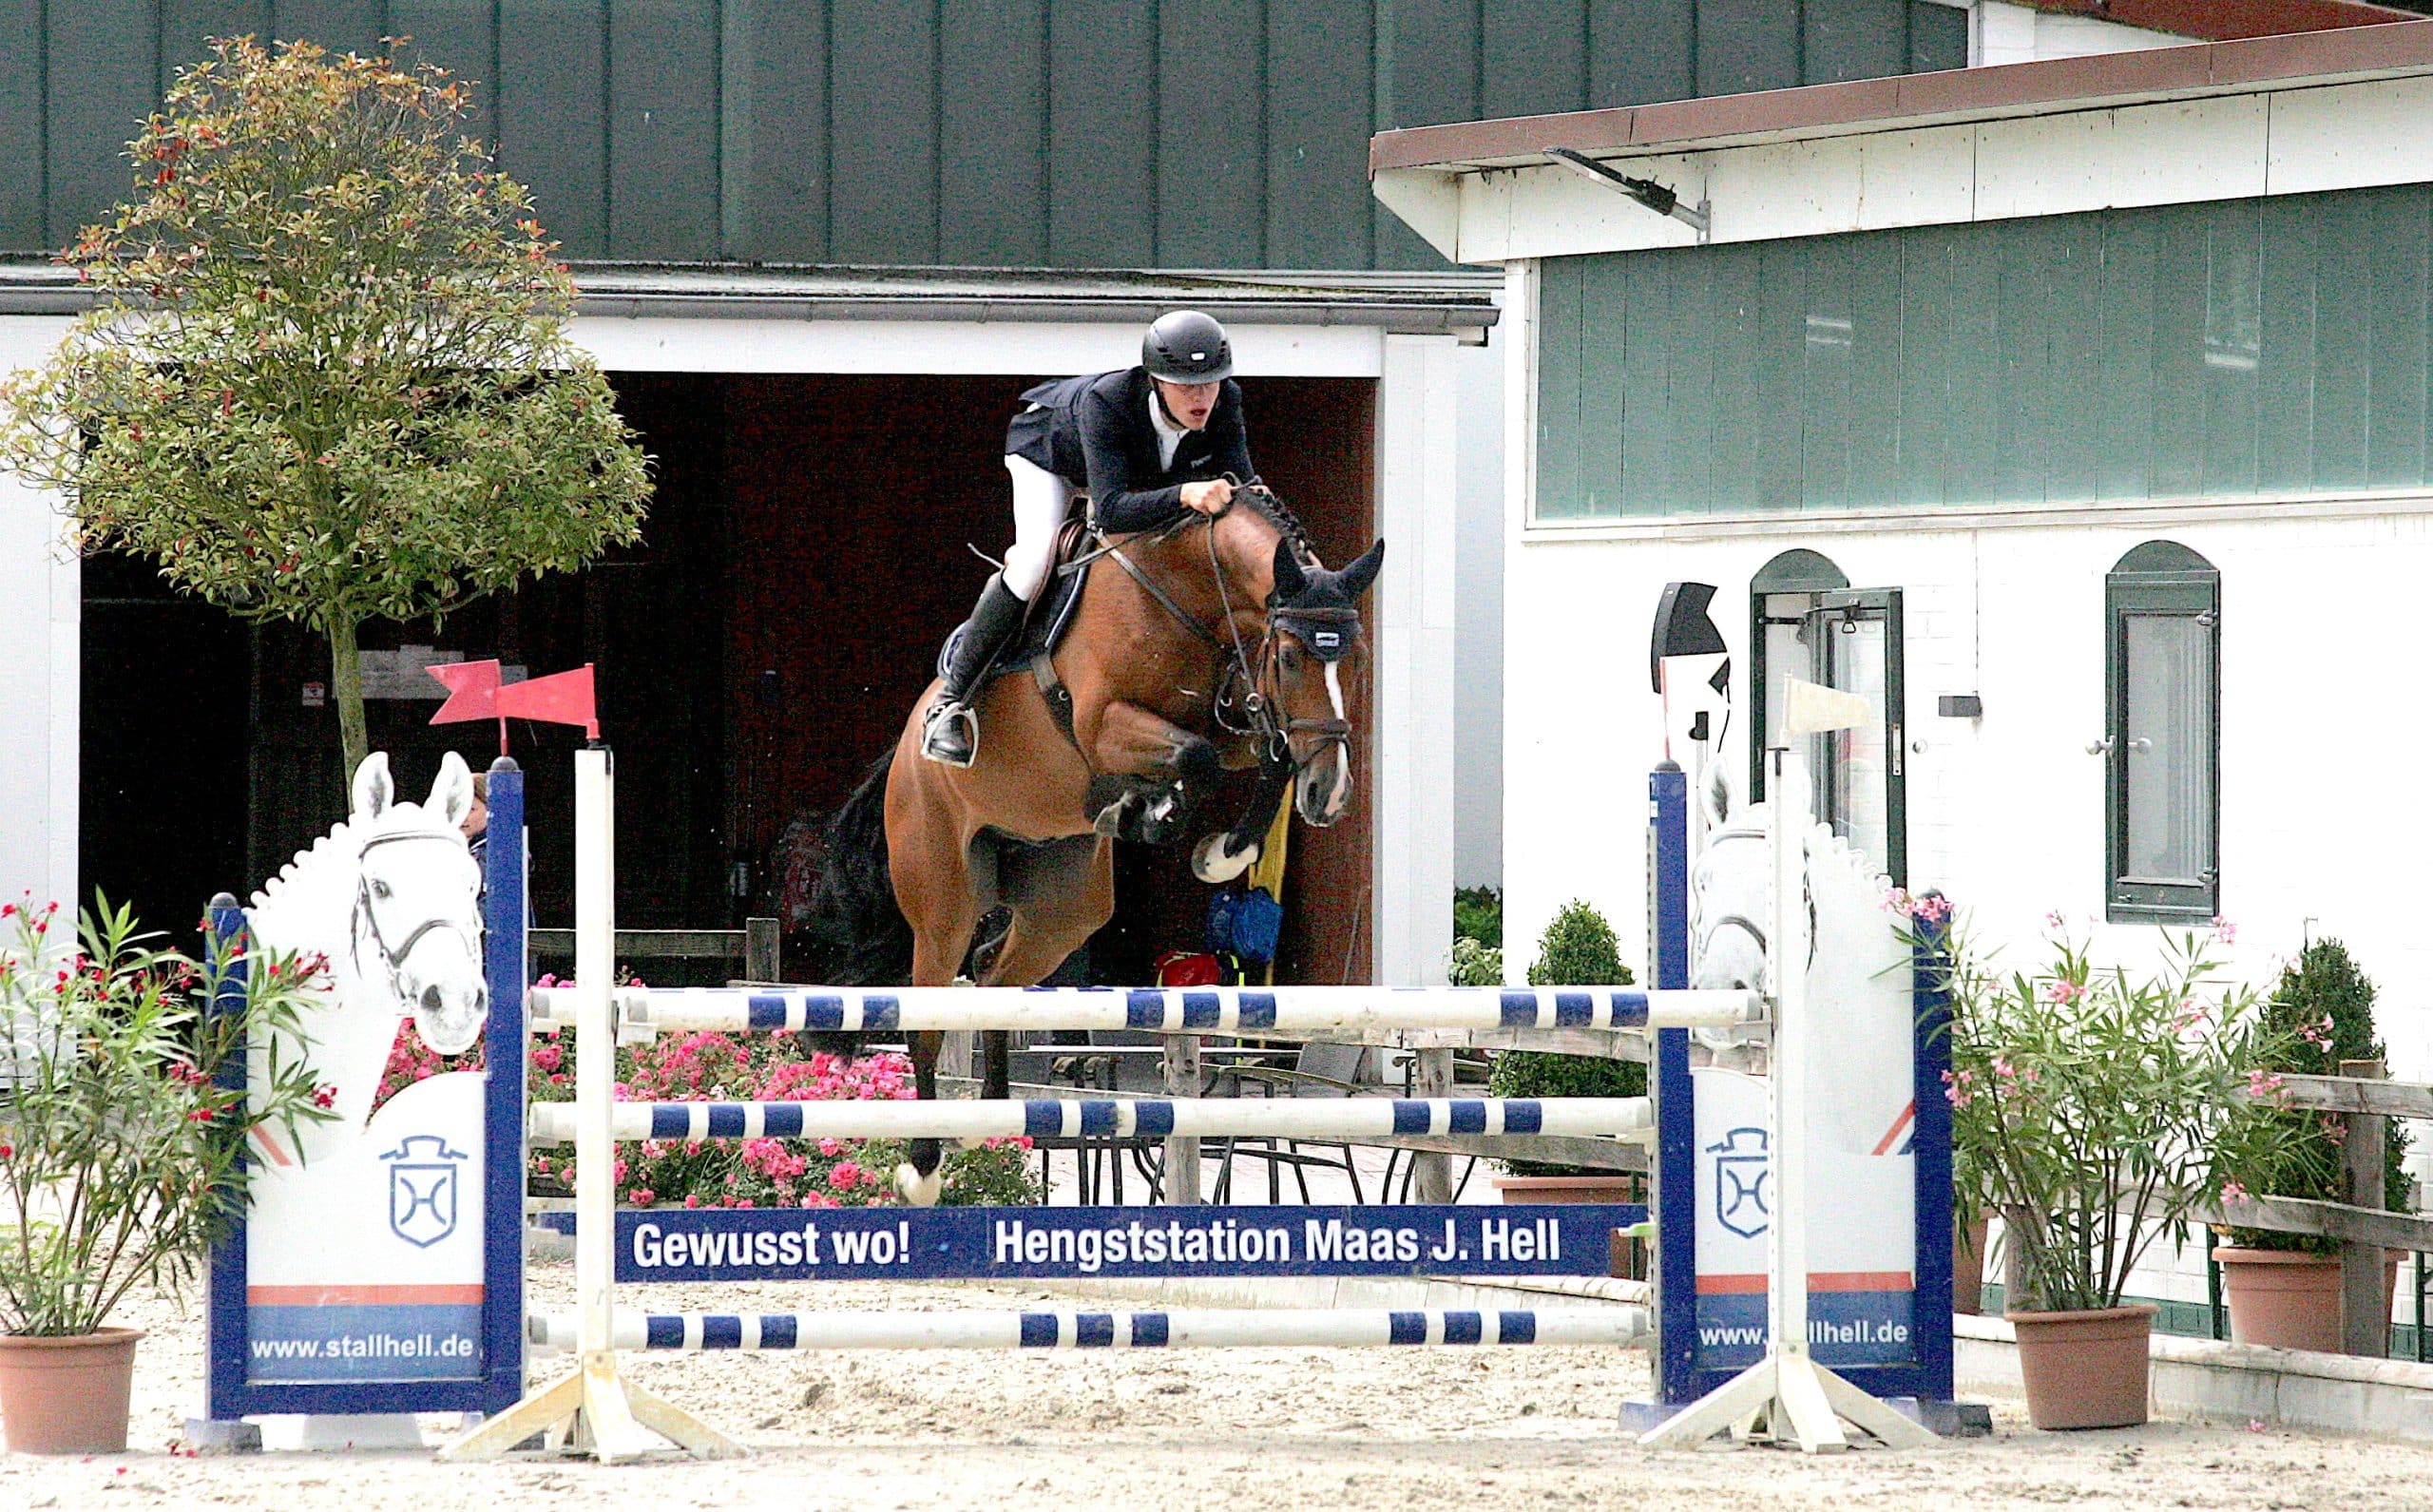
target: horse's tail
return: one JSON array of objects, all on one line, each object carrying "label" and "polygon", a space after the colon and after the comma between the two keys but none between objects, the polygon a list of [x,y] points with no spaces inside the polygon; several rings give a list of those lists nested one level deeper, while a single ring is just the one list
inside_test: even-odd
[{"label": "horse's tail", "polygon": [[900,986],[910,979],[913,951],[912,932],[896,903],[889,866],[884,810],[886,789],[894,753],[892,747],[874,763],[846,801],[823,821],[797,818],[781,838],[784,898],[782,909],[788,975],[795,980],[821,986]]}]

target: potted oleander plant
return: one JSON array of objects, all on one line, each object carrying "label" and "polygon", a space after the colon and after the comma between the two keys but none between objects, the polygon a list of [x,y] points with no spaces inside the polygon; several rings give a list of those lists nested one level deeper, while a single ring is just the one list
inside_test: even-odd
[{"label": "potted oleander plant", "polygon": [[[1646,1092],[1646,1067],[1640,1062],[1578,1055],[1515,1050],[1501,1053],[1490,1071],[1489,1092],[1501,1098],[1638,1097]],[[1591,905],[1576,899],[1561,908],[1540,937],[1537,958],[1525,976],[1530,986],[1631,985],[1635,976],[1620,961],[1617,937],[1608,921]],[[1502,1162],[1508,1172],[1493,1183],[1504,1202],[1638,1202],[1646,1198],[1643,1174],[1510,1158]],[[1634,1244],[1628,1256],[1617,1255],[1616,1273],[1638,1274],[1641,1268]],[[1496,983],[1502,980],[1500,953],[1494,963]]]},{"label": "potted oleander plant", "polygon": [[[2337,1352],[2344,1343],[2340,1243],[2328,1237],[2225,1225],[2218,1229],[2231,1242],[2214,1248],[2212,1258],[2220,1266],[2234,1342]],[[2343,1061],[2385,1059],[2385,1047],[2374,1032],[2375,987],[2338,939],[2314,940],[2285,968],[2264,1011],[2277,1032],[2258,1067],[2258,1091],[2270,1092],[2283,1075],[2338,1075]],[[2226,1206],[2252,1194],[2404,1210],[2410,1182],[2402,1164],[2408,1141],[2404,1122],[2388,1121],[2379,1191],[2350,1193],[2342,1151],[2348,1131],[2346,1114],[2290,1107],[2272,1116],[2283,1136],[2224,1160]],[[2400,1255],[2385,1252],[2385,1318]]]},{"label": "potted oleander plant", "polygon": [[1940,973],[1950,997],[1948,1099],[1955,1154],[2001,1216],[2022,1286],[2005,1304],[2018,1339],[2031,1421],[2040,1428],[2117,1427],[2147,1420],[2152,1305],[2124,1303],[2131,1273],[2164,1234],[2185,1234],[2190,1217],[2215,1196],[2225,1151],[2254,1159],[2278,1138],[2268,1108],[2244,1096],[2251,1067],[2275,1051],[2277,1036],[2256,993],[2229,978],[2210,933],[2165,931],[2161,969],[2148,978],[2098,963],[2051,918],[2045,958],[2035,969],[2002,974],[1951,924],[1913,911],[1925,970]]},{"label": "potted oleander plant", "polygon": [[138,1284],[176,1288],[194,1278],[244,1199],[243,1142],[249,1128],[265,1122],[288,1130],[329,1118],[334,1096],[304,1063],[274,1059],[252,1065],[250,1096],[233,1082],[257,1031],[297,1032],[299,1006],[320,988],[321,964],[278,955],[249,962],[237,984],[239,949],[207,952],[201,962],[163,947],[99,895],[72,932],[52,904],[0,903],[0,1426],[10,1449],[24,1452],[113,1452],[125,1449],[137,1330],[108,1327],[110,1313]]}]

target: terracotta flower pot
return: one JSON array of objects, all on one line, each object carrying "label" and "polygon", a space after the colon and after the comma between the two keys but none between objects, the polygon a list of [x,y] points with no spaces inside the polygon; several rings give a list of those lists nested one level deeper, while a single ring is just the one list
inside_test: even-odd
[{"label": "terracotta flower pot", "polygon": [[[1494,1177],[1492,1184],[1504,1203],[1589,1203],[1611,1204],[1642,1202],[1646,1199],[1645,1177],[1639,1174],[1617,1172],[1565,1177],[1532,1177],[1511,1176]],[[1619,1228],[1609,1237],[1609,1275],[1621,1278],[1645,1279],[1646,1268],[1640,1242],[1628,1236]]]},{"label": "terracotta flower pot", "polygon": [[56,1337],[0,1334],[0,1422],[8,1450],[24,1453],[111,1453],[126,1448],[135,1349],[142,1330],[105,1328],[95,1334]]},{"label": "terracotta flower pot", "polygon": [[1952,1311],[1958,1315],[1975,1315],[1981,1312],[1984,1259],[1989,1238],[1987,1218],[1982,1214],[1966,1225],[1955,1223],[1952,1277]]},{"label": "terracotta flower pot", "polygon": [[2009,1311],[2004,1314],[2015,1330],[2031,1424],[2040,1429],[2061,1430],[2136,1426],[2149,1421],[2149,1348],[2152,1321],[2157,1311],[2151,1303],[2126,1307],[2075,1311]]},{"label": "terracotta flower pot", "polygon": [[[2213,1254],[2220,1268],[2234,1343],[2340,1353],[2344,1348],[2341,1260],[2335,1255],[2218,1245]],[[2388,1317],[2399,1260],[2398,1253],[2385,1251],[2384,1316]]]}]

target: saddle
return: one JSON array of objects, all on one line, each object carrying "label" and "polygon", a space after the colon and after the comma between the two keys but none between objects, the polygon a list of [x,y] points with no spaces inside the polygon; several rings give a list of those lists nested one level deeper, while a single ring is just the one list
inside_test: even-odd
[{"label": "saddle", "polygon": [[[1078,610],[1085,570],[1073,560],[1088,546],[1092,533],[1082,518],[1068,518],[1058,533],[1052,569],[1041,595],[1030,605],[1022,629],[1007,643],[981,680],[986,683],[1012,674],[1032,671],[1032,663],[1053,653]],[[967,626],[959,624],[938,648],[936,673],[943,678]]]}]

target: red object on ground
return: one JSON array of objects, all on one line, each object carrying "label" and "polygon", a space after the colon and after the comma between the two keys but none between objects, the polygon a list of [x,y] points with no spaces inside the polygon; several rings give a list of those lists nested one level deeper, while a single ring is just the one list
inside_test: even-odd
[{"label": "red object on ground", "polygon": [[1213,954],[1174,951],[1161,956],[1156,964],[1156,976],[1159,986],[1177,987],[1218,985],[1221,979],[1220,965]]}]

